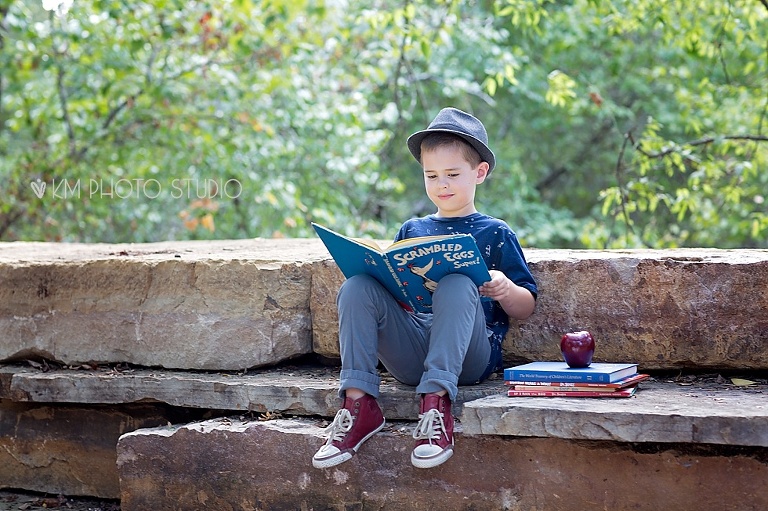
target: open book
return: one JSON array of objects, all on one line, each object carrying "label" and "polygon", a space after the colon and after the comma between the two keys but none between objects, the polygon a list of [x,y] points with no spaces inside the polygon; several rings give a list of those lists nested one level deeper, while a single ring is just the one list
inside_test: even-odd
[{"label": "open book", "polygon": [[432,295],[441,277],[451,273],[460,273],[468,276],[478,286],[491,280],[490,274],[473,237],[467,234],[410,238],[397,242],[382,250],[375,242],[347,237],[320,225],[313,223],[314,228],[346,278],[359,274],[368,274],[376,279],[407,309],[418,312],[432,312]]}]

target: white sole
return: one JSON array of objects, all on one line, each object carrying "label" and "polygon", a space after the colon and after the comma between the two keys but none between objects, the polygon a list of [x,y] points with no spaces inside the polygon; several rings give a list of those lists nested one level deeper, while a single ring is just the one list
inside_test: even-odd
[{"label": "white sole", "polygon": [[353,452],[347,451],[327,458],[317,459],[313,457],[312,462],[314,468],[329,468],[345,462],[352,458],[357,452],[364,442],[383,429],[387,421],[383,420],[380,426],[361,439],[352,449]]},{"label": "white sole", "polygon": [[411,454],[411,461],[414,467],[424,469],[429,468],[433,468],[442,464],[452,457],[453,453],[453,449],[451,448],[443,451],[437,455],[427,458],[416,457],[414,453]]}]

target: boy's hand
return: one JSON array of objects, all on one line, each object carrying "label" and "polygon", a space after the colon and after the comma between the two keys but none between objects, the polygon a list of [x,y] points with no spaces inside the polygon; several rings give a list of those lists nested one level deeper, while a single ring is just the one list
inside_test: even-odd
[{"label": "boy's hand", "polygon": [[524,288],[517,285],[505,276],[503,272],[496,270],[490,270],[491,280],[478,288],[481,295],[496,300],[510,317],[520,320],[527,318],[533,311],[535,307],[535,300],[531,292]]},{"label": "boy's hand", "polygon": [[514,285],[506,276],[503,272],[496,270],[489,270],[492,279],[478,288],[481,295],[500,301],[509,294],[509,289],[511,285]]}]

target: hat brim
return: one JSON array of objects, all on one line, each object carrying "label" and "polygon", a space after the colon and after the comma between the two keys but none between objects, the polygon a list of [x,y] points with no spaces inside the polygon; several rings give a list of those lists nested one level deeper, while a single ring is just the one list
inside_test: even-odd
[{"label": "hat brim", "polygon": [[479,153],[481,160],[489,164],[488,175],[494,170],[496,162],[494,153],[480,140],[466,133],[460,131],[442,128],[428,129],[417,132],[411,135],[407,140],[407,145],[411,153],[417,161],[421,162],[421,144],[424,138],[430,134],[439,132],[452,134],[460,137],[468,143]]}]

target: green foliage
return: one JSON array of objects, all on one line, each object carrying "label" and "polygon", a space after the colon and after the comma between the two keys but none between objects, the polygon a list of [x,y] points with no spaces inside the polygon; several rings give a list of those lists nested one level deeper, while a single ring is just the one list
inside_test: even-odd
[{"label": "green foliage", "polygon": [[405,218],[431,212],[418,166],[403,143],[409,134],[424,127],[440,108],[449,104],[476,113],[485,123],[500,165],[478,193],[479,209],[507,220],[528,246],[553,247],[684,246],[767,247],[766,183],[768,90],[768,7],[752,0],[672,2],[641,0],[575,0],[568,2],[503,0],[476,2],[411,0],[366,2],[307,0],[137,1],[79,0],[51,12],[38,0],[0,2],[0,239],[129,242],[181,239],[311,236],[310,221],[317,221],[348,234],[390,237]]},{"label": "green foliage", "polygon": [[[768,7],[754,1],[664,3],[647,1],[605,2],[594,1],[590,7],[612,39],[610,46],[594,31],[591,39],[611,51],[615,64],[631,63],[619,81],[592,73],[581,85],[583,94],[592,89],[600,94],[602,109],[614,102],[632,109],[614,122],[617,146],[614,150],[613,183],[603,188],[601,214],[614,221],[606,226],[598,217],[588,223],[581,240],[588,246],[638,246],[661,247],[687,246],[766,247],[767,220],[764,199],[768,179],[762,169],[768,162],[768,137],[764,134],[768,101],[768,55],[766,51]],[[574,54],[573,65],[586,68]],[[656,41],[651,49],[645,41]]]}]

